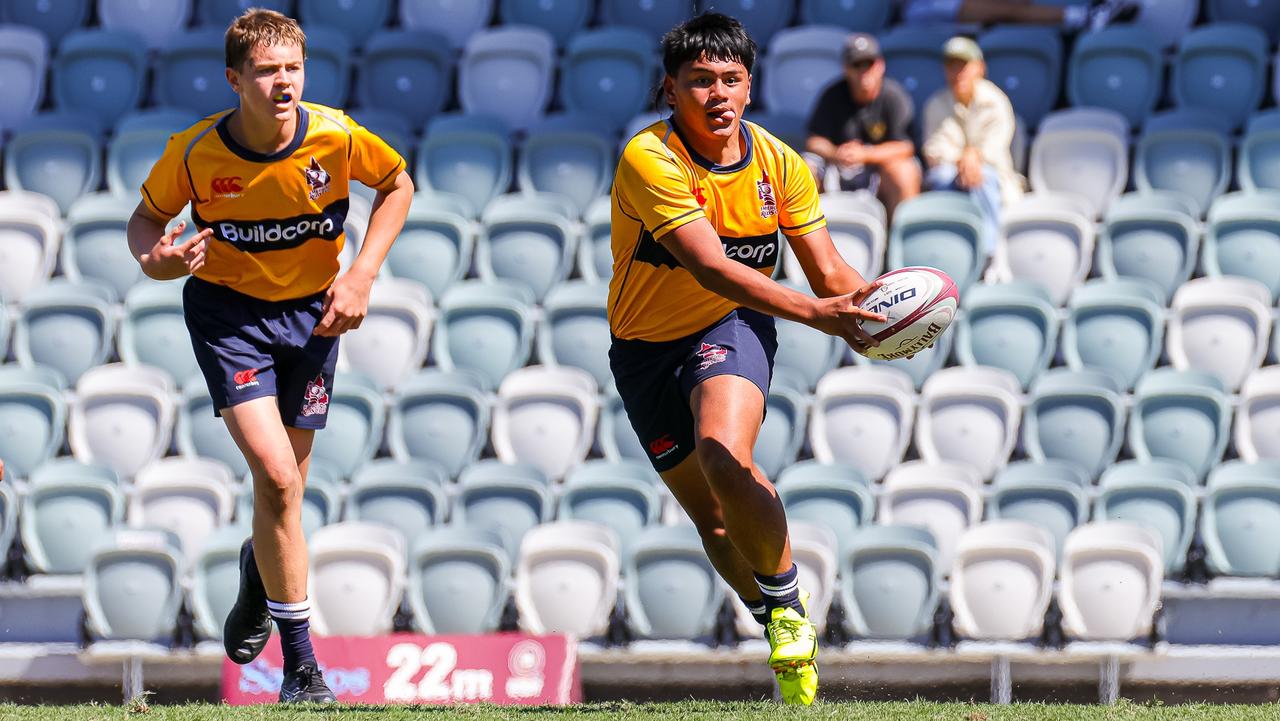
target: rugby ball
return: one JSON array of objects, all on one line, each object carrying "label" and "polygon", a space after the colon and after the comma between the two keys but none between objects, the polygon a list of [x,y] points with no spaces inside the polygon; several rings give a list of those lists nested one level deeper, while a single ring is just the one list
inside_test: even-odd
[{"label": "rugby ball", "polygon": [[863,320],[861,326],[879,342],[879,346],[867,349],[864,355],[869,358],[887,360],[904,358],[924,350],[944,333],[956,315],[959,302],[958,290],[952,279],[939,269],[923,266],[913,266],[891,271],[875,279],[883,285],[862,301],[860,308],[885,315],[886,322]]}]

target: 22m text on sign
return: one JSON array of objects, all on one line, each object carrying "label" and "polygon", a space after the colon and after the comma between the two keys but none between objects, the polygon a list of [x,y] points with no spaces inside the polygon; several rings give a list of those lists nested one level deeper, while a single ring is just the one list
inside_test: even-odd
[{"label": "22m text on sign", "polygon": [[[516,705],[572,704],[581,701],[576,642],[564,636],[532,636],[512,633],[473,636],[431,636],[399,634],[368,638],[350,637],[313,638],[314,650],[327,682],[341,703],[386,704],[425,704],[486,703]],[[225,659],[222,674],[222,696],[227,703],[239,705],[276,702],[283,673],[279,644],[273,641],[257,660],[242,667]]]}]

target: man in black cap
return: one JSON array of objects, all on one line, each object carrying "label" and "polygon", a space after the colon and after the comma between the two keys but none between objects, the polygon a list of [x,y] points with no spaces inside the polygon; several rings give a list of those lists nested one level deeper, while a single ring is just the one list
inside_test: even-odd
[{"label": "man in black cap", "polygon": [[838,170],[840,190],[868,189],[879,197],[890,215],[897,204],[918,194],[921,186],[921,170],[914,156],[914,147],[909,130],[914,110],[910,96],[895,80],[885,77],[885,65],[878,42],[872,35],[857,32],[847,39],[843,52],[845,77],[826,89],[820,97],[810,117],[804,156],[822,189],[828,167]]}]

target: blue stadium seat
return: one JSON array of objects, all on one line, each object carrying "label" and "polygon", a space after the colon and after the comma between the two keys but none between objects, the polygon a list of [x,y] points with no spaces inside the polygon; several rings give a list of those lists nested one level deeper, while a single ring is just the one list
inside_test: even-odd
[{"label": "blue stadium seat", "polygon": [[466,113],[494,115],[502,119],[510,130],[520,131],[526,129],[543,114],[551,97],[552,79],[556,63],[554,41],[546,31],[529,27],[505,27],[477,32],[468,41],[458,68],[458,92],[461,105]]},{"label": "blue stadium seat", "polygon": [[462,50],[473,35],[487,26],[493,14],[493,0],[474,0],[460,3],[453,0],[402,0],[398,3],[400,23],[404,28],[412,30],[429,30],[444,34],[449,40],[450,47],[454,50]]},{"label": "blue stadium seat", "polygon": [[1057,461],[1066,462],[1083,469],[1091,478],[1095,478],[1107,467],[1114,463],[1123,442],[1126,413],[1118,381],[1108,371],[1055,369],[1042,375],[1032,388],[1022,427],[1024,448],[1031,460],[1048,462]]},{"label": "blue stadium seat", "polygon": [[1218,198],[1209,210],[1206,226],[1202,262],[1205,273],[1210,276],[1241,276],[1251,278],[1265,284],[1273,300],[1280,292],[1280,193],[1273,190],[1234,193]]},{"label": "blue stadium seat", "polygon": [[538,27],[550,33],[558,48],[564,48],[575,35],[584,29],[594,14],[595,0],[500,0],[499,5],[499,17],[503,25],[521,25]]},{"label": "blue stadium seat", "polygon": [[122,30],[86,30],[74,32],[63,40],[53,61],[52,84],[54,100],[59,110],[86,115],[95,119],[103,126],[111,126],[122,116],[139,105],[143,97],[147,65],[145,44],[137,34]]},{"label": "blue stadium seat", "polygon": [[1280,466],[1273,460],[1254,463],[1232,461],[1220,466],[1210,473],[1206,492],[1202,502],[1200,530],[1205,549],[1205,560],[1210,571],[1217,575],[1273,578],[1280,574],[1280,556],[1276,555],[1277,544],[1276,531],[1280,524]]},{"label": "blue stadium seat", "polygon": [[610,228],[612,207],[610,196],[600,196],[590,205],[583,215],[584,233],[578,249],[578,271],[584,279],[590,282],[602,282],[607,284],[613,273],[613,263]]},{"label": "blue stadium seat", "polygon": [[1048,368],[1056,352],[1058,324],[1055,311],[1043,289],[1034,283],[1014,282],[1000,285],[979,285],[971,288],[964,301],[966,312],[957,322],[957,357],[963,365],[977,365],[1001,367],[1014,373],[1025,390]]},{"label": "blue stadium seat", "polygon": [[1071,530],[1089,520],[1088,480],[1080,471],[1078,466],[1064,461],[1021,461],[1010,464],[995,477],[991,497],[986,506],[988,519],[1009,519],[1026,521],[1050,532],[1054,538],[1056,553],[1060,556],[1064,542]]},{"label": "blue stadium seat", "polygon": [[763,128],[787,145],[798,152],[803,151],[807,137],[807,117],[802,115],[788,113],[784,107],[783,112],[757,111],[752,109],[749,113],[749,120]]},{"label": "blue stadium seat", "polygon": [[806,433],[808,403],[805,394],[807,388],[804,379],[784,368],[775,368],[766,403],[765,416],[753,449],[753,460],[767,478],[775,478],[785,468],[796,461]]},{"label": "blue stadium seat", "polygon": [[1133,278],[1149,281],[1160,291],[1160,305],[1167,303],[1178,286],[1190,277],[1199,253],[1200,227],[1192,215],[1194,211],[1187,198],[1167,193],[1126,194],[1118,198],[1104,218],[1098,237],[1098,266],[1104,279]]},{"label": "blue stadium seat", "polygon": [[608,360],[610,337],[606,308],[608,285],[581,281],[568,281],[558,284],[549,291],[544,302],[544,317],[536,341],[538,362],[545,365],[567,365],[580,368],[590,373],[600,388],[613,382]]},{"label": "blue stadium seat", "polygon": [[56,455],[64,440],[67,409],[63,395],[65,381],[55,369],[43,367],[21,368],[14,364],[0,365],[0,455],[5,461],[7,474],[15,478],[27,478],[36,468]]},{"label": "blue stadium seat", "polygon": [[210,536],[198,558],[191,559],[191,589],[189,599],[197,638],[209,640],[221,640],[223,635],[223,625],[236,599],[239,580],[239,557],[242,543],[251,533],[250,527],[243,525],[230,525],[222,528]]},{"label": "blue stadium seat", "polygon": [[[886,218],[883,206],[873,195],[865,192],[834,192],[821,195],[821,205],[827,220],[827,228],[834,246],[844,260],[866,278],[873,278],[882,274],[886,243]],[[788,245],[784,252],[784,269],[788,278],[797,283],[808,284],[801,267]]]},{"label": "blue stadium seat", "polygon": [[1067,80],[1067,94],[1071,105],[1105,108],[1118,112],[1133,126],[1138,126],[1154,110],[1164,90],[1164,58],[1159,43],[1148,30],[1127,26],[1113,26],[1080,36],[1070,59]]},{"label": "blue stadium seat", "polygon": [[226,29],[234,19],[242,14],[251,7],[256,7],[273,10],[291,17],[295,17],[294,8],[295,0],[196,0],[195,18],[198,25],[207,26]]},{"label": "blue stadium seat", "polygon": [[623,573],[627,624],[636,637],[641,639],[704,640],[710,636],[726,595],[725,586],[708,560],[698,533],[692,525],[650,526],[640,533],[626,554]]},{"label": "blue stadium seat", "polygon": [[1089,107],[1057,111],[1044,117],[1032,145],[1028,173],[1031,184],[1038,192],[1071,193],[1087,198],[1095,216],[1105,214],[1111,203],[1120,196],[1127,184],[1129,171],[1128,125],[1123,116],[1113,110]]},{"label": "blue stadium seat", "polygon": [[428,126],[418,149],[415,170],[415,184],[419,191],[443,191],[463,197],[471,205],[470,215],[477,216],[498,195],[506,192],[511,183],[514,171],[510,136],[502,119],[494,116],[467,113],[437,116]]},{"label": "blue stadium seat", "polygon": [[371,379],[356,373],[339,373],[335,379],[332,388],[326,389],[329,399],[327,426],[316,432],[312,458],[333,463],[342,477],[349,477],[364,463],[372,459],[381,446],[385,417],[385,402]]},{"label": "blue stadium seat", "polygon": [[302,24],[329,27],[342,32],[348,39],[353,48],[364,46],[373,34],[387,25],[391,17],[393,2],[389,0],[371,0],[363,1],[358,4],[342,0],[298,0],[298,18]]},{"label": "blue stadium seat", "polygon": [[130,197],[137,194],[155,162],[160,158],[170,136],[182,131],[199,120],[199,116],[187,109],[158,107],[127,114],[117,123],[107,149],[106,175],[108,189],[117,196]]},{"label": "blue stadium seat", "polygon": [[1218,23],[1195,29],[1183,38],[1172,71],[1172,94],[1175,104],[1181,107],[1202,107],[1223,117],[1233,129],[1239,128],[1251,113],[1258,108],[1263,96],[1268,60],[1267,53],[1269,44],[1265,33],[1256,27],[1234,23]]},{"label": "blue stadium seat", "polygon": [[1250,118],[1240,143],[1238,160],[1236,168],[1236,182],[1243,191],[1252,191],[1261,189],[1280,190],[1280,111],[1272,110],[1256,114]]},{"label": "blue stadium seat", "polygon": [[548,116],[529,129],[517,166],[518,185],[523,190],[558,194],[572,200],[578,217],[597,198],[607,194],[613,175],[614,144],[610,137],[600,132],[601,123],[596,116],[576,115]]},{"label": "blue stadium seat", "polygon": [[452,514],[452,525],[485,530],[498,534],[509,557],[514,559],[524,534],[531,528],[550,519],[553,512],[552,494],[546,477],[538,469],[526,464],[509,464],[491,459],[472,464],[459,476]]},{"label": "blue stadium seat", "polygon": [[1100,480],[1100,489],[1094,504],[1094,519],[1099,520],[1125,520],[1147,525],[1161,537],[1166,574],[1179,575],[1184,567],[1188,550],[1194,534],[1197,505],[1194,477],[1181,462],[1164,460],[1122,461],[1106,471]]},{"label": "blue stadium seat", "polygon": [[468,220],[460,215],[432,207],[427,203],[419,203],[420,193],[411,206],[403,228],[387,255],[386,269],[394,277],[415,281],[424,285],[434,299],[442,297],[449,287],[462,279],[470,266],[475,240],[475,232]]},{"label": "blue stadium seat", "polygon": [[486,230],[477,242],[476,267],[481,279],[518,282],[528,287],[536,300],[541,300],[553,285],[565,279],[572,267],[578,235],[569,216],[557,211],[543,199],[531,194],[514,194],[491,203],[481,219]]},{"label": "blue stadium seat", "polygon": [[354,45],[342,31],[325,25],[313,26],[304,26],[308,41],[303,100],[333,107],[343,107],[348,99]]},{"label": "blue stadium seat", "polygon": [[1136,386],[1128,427],[1128,445],[1137,461],[1164,460],[1185,465],[1195,478],[1203,478],[1209,469],[1221,460],[1229,438],[1232,410],[1229,398],[1218,378],[1207,373],[1160,368],[1147,373]]},{"label": "blue stadium seat", "polygon": [[771,114],[808,117],[813,106],[826,88],[843,75],[843,64],[840,54],[848,32],[841,28],[825,26],[792,27],[781,31],[774,37],[762,62],[763,88],[759,94]]},{"label": "blue stadium seat", "polygon": [[1147,32],[1157,41],[1161,48],[1171,48],[1176,46],[1181,39],[1197,21],[1200,14],[1201,6],[1200,0],[1151,0],[1142,4],[1137,18],[1132,22],[1133,26]]},{"label": "blue stadium seat", "polygon": [[33,116],[18,127],[5,149],[4,181],[8,189],[33,191],[53,198],[64,215],[77,198],[98,188],[102,174],[100,128],[92,118],[61,113]]},{"label": "blue stadium seat", "polygon": [[600,0],[600,19],[602,25],[609,25],[633,27],[644,31],[653,37],[656,42],[670,29],[694,15],[694,0],[670,0],[660,3],[649,0]]},{"label": "blue stadium seat", "polygon": [[153,65],[152,98],[157,104],[188,109],[202,117],[236,107],[239,100],[225,78],[225,28],[210,27],[190,31],[173,36],[167,48],[161,49]]},{"label": "blue stadium seat", "polygon": [[56,47],[67,34],[85,25],[90,15],[90,0],[64,0],[55,3],[48,0],[0,0],[0,22],[26,26],[36,29],[44,35],[50,47]]},{"label": "blue stadium seat", "polygon": [[432,346],[435,360],[443,370],[461,369],[473,371],[480,375],[485,388],[496,388],[506,374],[526,363],[530,355],[533,333],[532,308],[534,301],[531,291],[522,284],[478,281],[465,281],[456,284],[441,298]]},{"label": "blue stadium seat", "polygon": [[1163,346],[1163,299],[1157,286],[1141,279],[1100,279],[1086,283],[1074,292],[1069,302],[1060,345],[1065,362],[1073,370],[1098,369],[1110,373],[1125,391],[1131,390],[1140,377],[1154,366]]},{"label": "blue stadium seat", "polygon": [[351,478],[351,485],[347,493],[343,516],[343,521],[369,521],[396,529],[408,540],[418,538],[430,529],[442,524],[447,510],[448,498],[443,485],[447,480],[444,468],[427,460],[398,461],[391,458],[367,462],[357,469]]},{"label": "blue stadium seat", "polygon": [[897,80],[911,97],[916,111],[913,126],[918,132],[926,104],[933,94],[945,86],[942,50],[944,44],[952,35],[952,30],[946,27],[897,25],[879,38],[886,66],[886,76]]},{"label": "blue stadium seat", "polygon": [[478,458],[488,436],[489,424],[489,402],[479,378],[464,371],[446,371],[430,368],[407,380],[398,387],[390,408],[387,441],[392,457],[402,461],[420,459],[439,464],[453,478]]},{"label": "blue stadium seat", "polygon": [[655,49],[652,38],[640,30],[623,27],[613,27],[580,32],[572,37],[560,66],[559,99],[568,112],[598,116],[610,131],[618,130],[649,106],[656,70],[654,61]]},{"label": "blue stadium seat", "polygon": [[1009,98],[1016,114],[1032,127],[1038,125],[1040,119],[1057,105],[1062,74],[1062,41],[1060,31],[1056,28],[1013,26],[998,26],[980,35],[979,40],[987,66],[987,77],[999,86]]},{"label": "blue stadium seat", "polygon": [[97,0],[97,16],[102,27],[109,30],[121,30],[133,32],[143,39],[146,50],[154,50],[164,46],[171,36],[184,30],[192,16],[192,0],[172,0],[157,4],[147,0]]},{"label": "blue stadium seat", "polygon": [[187,379],[199,373],[183,311],[181,282],[169,282],[159,283],[147,282],[136,286],[127,293],[118,338],[119,357],[127,364],[140,364],[163,368],[175,379]]},{"label": "blue stadium seat", "polygon": [[59,243],[62,231],[60,209],[54,199],[38,193],[9,190],[0,193],[0,299],[7,303],[18,303],[28,292],[46,283],[57,263]]},{"label": "blue stadium seat", "polygon": [[761,47],[767,47],[774,35],[790,25],[795,9],[795,2],[759,2],[755,0],[697,0],[695,13],[716,12],[726,14],[739,20],[754,41]]},{"label": "blue stadium seat", "polygon": [[74,202],[67,214],[66,223],[67,230],[61,249],[62,270],[70,281],[79,282],[86,279],[100,282],[111,288],[117,298],[123,298],[134,285],[145,279],[140,267],[129,249],[126,236],[126,229],[132,210],[128,203],[122,203],[119,197],[106,193],[96,193],[82,196]]},{"label": "blue stadium seat", "polygon": [[845,613],[844,628],[854,638],[922,640],[931,629],[940,594],[943,571],[940,567],[937,544],[930,532],[920,527],[908,525],[870,525],[862,528],[848,543],[842,555],[840,595]]},{"label": "blue stadium seat", "polygon": [[430,295],[421,284],[401,279],[385,278],[376,281],[372,286],[367,305],[367,314],[359,328],[346,331],[339,349],[338,369],[355,371],[368,376],[379,390],[385,392],[393,389],[424,365],[427,358],[434,313]]},{"label": "blue stadium seat", "polygon": [[409,563],[408,600],[415,630],[428,634],[476,634],[497,632],[506,602],[510,595],[509,580],[510,560],[499,535],[490,531],[466,527],[445,527],[434,529],[418,538],[411,546]]},{"label": "blue stadium seat", "polygon": [[94,546],[103,541],[117,528],[123,524],[125,509],[125,496],[117,481],[104,480],[101,468],[75,468],[81,464],[63,463],[54,474],[42,476],[39,469],[33,474],[32,482],[22,501],[20,529],[27,566],[38,573],[83,573],[92,557]]},{"label": "blue stadium seat", "polygon": [[844,463],[820,463],[814,459],[794,464],[783,470],[776,480],[777,490],[790,522],[808,522],[828,528],[835,535],[842,547],[846,547],[859,529],[869,524],[875,512],[874,496],[867,480],[857,467]]},{"label": "blue stadium seat", "polygon": [[920,265],[940,268],[954,280],[962,296],[977,279],[985,263],[982,236],[985,225],[981,211],[968,194],[945,191],[936,191],[923,194],[901,204],[896,210],[888,246],[888,266],[892,269]]},{"label": "blue stadium seat", "polygon": [[891,0],[799,0],[799,23],[809,25],[826,25],[842,27],[852,32],[878,33],[887,26],[895,5]]},{"label": "blue stadium seat", "polygon": [[364,55],[356,88],[356,97],[363,107],[393,108],[415,128],[423,127],[428,120],[443,109],[451,95],[453,60],[446,37],[428,30],[380,31],[371,36],[364,48]]},{"label": "blue stadium seat", "polygon": [[993,265],[994,277],[1001,281],[1017,280],[1036,283],[1044,289],[1055,306],[1062,306],[1074,288],[1079,286],[1089,274],[1094,255],[1095,233],[1091,207],[1078,196],[1043,193],[1033,193],[1024,197],[1004,210],[1002,220],[1003,232],[997,243]]},{"label": "blue stadium seat", "polygon": [[110,353],[116,322],[113,306],[116,297],[109,287],[87,281],[75,284],[65,280],[53,282],[27,295],[14,334],[14,355],[20,364],[27,367],[42,365],[55,369],[72,384],[87,370],[106,362]]},{"label": "blue stadium seat", "polygon": [[[801,323],[780,318],[775,321],[778,347],[775,358],[775,367],[789,369],[803,378],[806,391],[812,389],[826,373],[836,367],[846,346],[835,337]],[[794,291],[811,295],[808,289],[790,281],[783,281],[784,285]]]},{"label": "blue stadium seat", "polygon": [[1138,192],[1157,190],[1183,193],[1194,202],[1199,215],[1203,215],[1215,198],[1225,192],[1231,175],[1231,152],[1230,127],[1221,115],[1202,108],[1187,108],[1154,115],[1149,118],[1137,143],[1134,162],[1134,180]]},{"label": "blue stadium seat", "polygon": [[1263,30],[1268,36],[1270,42],[1274,44],[1280,37],[1280,8],[1270,3],[1251,0],[1207,0],[1204,5],[1209,22],[1227,22],[1244,24]]},{"label": "blue stadium seat", "polygon": [[562,520],[581,520],[597,522],[610,528],[617,534],[624,553],[644,527],[658,523],[661,510],[661,500],[652,468],[645,462],[600,460],[585,462],[569,474],[560,493],[558,504],[558,518]]},{"label": "blue stadium seat", "polygon": [[45,78],[49,62],[49,44],[45,37],[35,29],[20,26],[0,25],[0,85],[7,100],[0,109],[0,127],[10,128],[32,116],[43,100],[45,89]]},{"label": "blue stadium seat", "polygon": [[[405,116],[395,110],[379,108],[363,108],[349,112],[349,116],[362,126],[383,140],[405,160],[407,170],[412,167],[415,138],[414,128]],[[349,184],[349,192],[354,195],[361,195],[372,204],[376,197],[377,191],[353,179]]]},{"label": "blue stadium seat", "polygon": [[608,386],[602,402],[597,432],[597,443],[605,458],[613,461],[626,460],[635,460],[648,463],[648,457],[627,416],[621,399],[613,386]]},{"label": "blue stadium seat", "polygon": [[177,417],[175,443],[179,453],[184,456],[210,458],[226,464],[237,477],[244,476],[249,470],[247,462],[228,431],[221,417],[216,414],[203,375],[194,375],[183,383],[182,394],[177,406]]}]

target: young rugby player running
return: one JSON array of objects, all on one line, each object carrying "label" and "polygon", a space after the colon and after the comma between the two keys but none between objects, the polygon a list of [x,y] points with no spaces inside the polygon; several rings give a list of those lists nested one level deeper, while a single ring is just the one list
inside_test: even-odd
[{"label": "young rugby player running", "polygon": [[[362,324],[374,278],[406,217],[414,189],[402,158],[384,142],[338,110],[303,102],[306,38],[295,20],[269,10],[251,9],[233,22],[225,35],[226,78],[239,97],[238,107],[208,117],[172,138],[141,189],[142,199],[128,225],[129,246],[148,277],[164,281],[192,274],[184,285],[184,311],[193,346],[216,409],[249,464],[254,484],[253,530],[241,550],[239,594],[223,628],[227,655],[240,665],[254,660],[268,642],[273,618],[279,628],[284,661],[280,701],[335,701],[314,659],[309,633],[307,587],[307,551],[301,525],[301,506],[314,432],[325,426],[340,335]],[[351,179],[377,190],[364,243],[348,272],[338,276]],[[166,233],[165,224],[189,203],[198,234],[180,246],[181,223]]]},{"label": "young rugby player running", "polygon": [[[786,519],[775,489],[751,460],[763,416],[776,347],[774,316],[800,322],[841,338],[859,350],[874,342],[859,326],[860,318],[884,319],[857,306],[875,288],[838,255],[827,232],[812,174],[798,154],[761,128],[742,119],[750,94],[756,46],[737,20],[721,14],[703,14],[671,30],[662,41],[665,75],[660,92],[673,113],[632,137],[622,153],[612,191],[611,242],[614,261],[608,308],[612,335],[611,368],[627,414],[652,463],[698,529],[710,560],[765,628],[771,648],[770,661],[786,703],[812,704],[818,684],[816,631],[807,614],[790,551]],[[787,237],[818,299],[790,290],[770,280],[780,252],[778,230]]]}]

